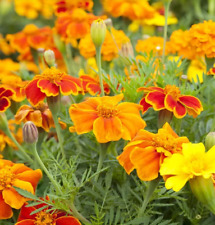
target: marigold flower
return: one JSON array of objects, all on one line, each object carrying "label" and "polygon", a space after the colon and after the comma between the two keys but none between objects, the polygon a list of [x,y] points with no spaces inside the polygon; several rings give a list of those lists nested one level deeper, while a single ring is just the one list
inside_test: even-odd
[{"label": "marigold flower", "polygon": [[206,179],[212,178],[212,174],[215,173],[215,147],[213,147],[207,152],[205,152],[205,146],[201,143],[194,144],[192,143],[187,143],[182,145],[182,152],[174,154],[170,157],[166,158],[161,166],[160,172],[162,176],[167,176],[166,180],[165,185],[167,189],[171,189],[171,188],[175,191],[179,191],[185,185],[188,180],[193,179],[200,176]]},{"label": "marigold flower", "polygon": [[[65,215],[67,214],[61,211],[56,211],[50,210],[50,208],[48,204],[42,203],[32,207],[27,207],[27,203],[25,203],[25,204],[21,209],[18,219],[18,222],[14,225],[40,225],[44,224],[68,225],[81,225],[81,224],[78,219],[74,218],[76,217]],[[44,207],[47,206],[46,208],[32,215],[30,214],[37,209]],[[49,199],[47,196],[47,200]]]},{"label": "marigold flower", "polygon": [[69,94],[77,95],[79,90],[81,89],[81,85],[79,79],[66,74],[62,72],[54,67],[50,68],[47,68],[41,75],[37,75],[34,77],[32,81],[30,81],[26,87],[26,94],[27,98],[30,102],[32,105],[36,105],[47,97],[53,96],[57,96],[61,93],[64,95],[71,95]]},{"label": "marigold flower", "polygon": [[191,36],[189,31],[177,30],[171,34],[169,42],[167,42],[168,44],[168,52],[171,53],[175,54],[176,53],[183,58],[186,58],[192,60],[196,58],[196,50],[191,44]]},{"label": "marigold flower", "polygon": [[10,107],[11,103],[9,98],[12,97],[14,93],[11,89],[7,89],[3,87],[0,87],[0,112],[4,112],[5,111]]},{"label": "marigold flower", "polygon": [[164,158],[168,157],[173,154],[181,151],[182,147],[182,143],[190,142],[187,137],[179,137],[172,129],[167,122],[163,127],[159,129],[157,134],[152,133],[143,129],[140,130],[134,138],[125,147],[122,154],[117,157],[118,160],[121,166],[123,166],[126,172],[130,174],[135,168],[138,176],[141,180],[148,181],[152,180],[158,177],[160,166],[162,165]]},{"label": "marigold flower", "polygon": [[132,20],[142,19],[147,18],[152,18],[155,13],[156,12],[154,8],[150,6],[148,2],[145,0],[114,0],[110,1],[106,0],[103,0],[102,3],[105,11],[109,13],[114,17],[119,17],[121,16],[126,17]]},{"label": "marigold flower", "polygon": [[0,219],[7,219],[12,217],[13,213],[11,208],[20,209],[27,200],[27,199],[19,194],[13,187],[17,187],[28,191],[34,194],[37,184],[41,178],[42,177],[42,173],[40,169],[34,170],[28,167],[23,164],[14,164],[13,162],[6,160],[0,159],[0,214]]},{"label": "marigold flower", "polygon": [[155,87],[142,87],[137,90],[138,91],[144,91],[145,93],[143,97],[140,102],[140,103],[143,107],[143,113],[147,111],[150,107],[154,107],[152,108],[157,111],[165,109],[172,112],[176,118],[183,118],[187,113],[195,118],[196,117],[200,114],[203,109],[202,105],[199,99],[193,96],[187,95],[181,95],[180,90],[179,88],[174,85],[166,85],[166,87],[165,88]]},{"label": "marigold flower", "polygon": [[22,122],[32,121],[37,127],[39,127],[43,128],[47,133],[51,127],[54,127],[54,123],[50,109],[49,110],[48,105],[42,102],[38,104],[34,107],[35,106],[22,105],[18,110],[16,113],[15,118],[16,123],[19,124]]},{"label": "marigold flower", "polygon": [[8,55],[14,52],[14,51],[11,46],[10,46],[6,40],[6,39],[3,38],[2,34],[0,34],[0,50],[3,54]]},{"label": "marigold flower", "polygon": [[203,73],[206,73],[206,65],[204,61],[203,60],[195,59],[197,60],[192,60],[188,68],[187,73],[187,77],[190,82],[194,81],[195,82],[199,81],[201,84],[203,81]]},{"label": "marigold flower", "polygon": [[81,103],[71,105],[69,111],[70,116],[75,125],[75,129],[78,134],[82,134],[90,132],[92,130],[96,137],[97,141],[101,143],[105,143],[111,141],[116,141],[122,138],[126,140],[131,140],[142,127],[143,129],[146,125],[145,122],[141,117],[139,113],[141,106],[137,104],[133,103],[126,102],[118,104],[122,99],[125,95],[121,94],[120,95],[114,96],[95,97],[89,98],[85,101]]},{"label": "marigold flower", "polygon": [[[119,52],[122,47],[123,44],[130,42],[129,38],[128,38],[122,30],[116,30],[113,28],[112,27],[111,31],[113,35],[107,30],[105,39],[103,44],[101,50],[102,59],[106,61],[111,61],[112,59],[117,57]],[[92,40],[90,34],[87,34],[84,38],[80,40],[79,46],[80,54],[86,58],[94,57],[96,54],[96,50]]]},{"label": "marigold flower", "polygon": [[209,58],[214,58],[215,56],[215,36],[213,31],[215,28],[215,22],[214,22],[211,20],[207,21],[205,21],[202,23],[192,25],[192,26],[189,31],[191,38],[191,43],[190,41],[191,46],[195,48],[196,49],[196,53],[200,56],[205,56]]}]

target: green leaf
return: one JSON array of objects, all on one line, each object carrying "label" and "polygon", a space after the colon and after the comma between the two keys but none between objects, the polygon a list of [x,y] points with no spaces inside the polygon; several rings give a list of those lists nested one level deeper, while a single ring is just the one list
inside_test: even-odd
[{"label": "green leaf", "polygon": [[18,193],[24,197],[35,200],[38,200],[39,198],[31,193],[27,191],[17,187],[13,186]]}]

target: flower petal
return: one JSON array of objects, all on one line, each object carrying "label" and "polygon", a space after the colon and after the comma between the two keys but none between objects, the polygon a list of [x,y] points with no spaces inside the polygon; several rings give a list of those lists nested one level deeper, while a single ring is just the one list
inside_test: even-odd
[{"label": "flower petal", "polygon": [[122,138],[122,124],[119,118],[115,117],[110,118],[106,118],[100,117],[96,119],[93,124],[93,133],[95,134],[96,138],[99,143],[105,143],[111,141],[116,141]]},{"label": "flower petal", "polygon": [[151,92],[146,95],[145,100],[147,103],[152,105],[154,110],[156,110],[157,111],[165,108],[164,102],[165,96],[165,94],[157,91],[153,91],[155,92]]},{"label": "flower petal", "polygon": [[5,111],[9,108],[11,104],[10,100],[6,97],[2,97],[0,100],[0,112],[4,112]]},{"label": "flower petal", "polygon": [[36,210],[36,208],[34,207],[26,207],[27,203],[25,203],[21,209],[19,215],[18,220],[16,221],[29,220],[27,219],[34,220],[36,215],[37,214],[30,215],[32,212]]},{"label": "flower petal", "polygon": [[13,216],[13,212],[11,208],[8,204],[6,204],[3,198],[2,193],[0,193],[0,220],[4,219],[8,219],[12,217]]},{"label": "flower petal", "polygon": [[49,97],[50,96],[57,96],[59,93],[59,86],[57,86],[53,81],[53,83],[48,80],[44,79],[40,79],[37,84],[41,91],[42,92],[47,96]]},{"label": "flower petal", "polygon": [[146,98],[142,98],[140,102],[141,103],[139,104],[143,106],[142,111],[142,113],[145,113],[151,106],[152,108],[152,105],[146,102],[145,99]]},{"label": "flower petal", "polygon": [[165,97],[164,104],[166,109],[172,112],[173,112],[173,111],[176,106],[177,102],[174,98],[172,98],[174,97],[169,94],[168,93]]},{"label": "flower petal", "polygon": [[173,111],[174,116],[177,118],[183,118],[186,114],[187,110],[186,110],[185,106],[184,106],[179,102],[178,101]]},{"label": "flower petal", "polygon": [[156,152],[155,148],[152,146],[148,146],[150,147],[142,148],[137,147],[131,152],[130,157],[132,164],[133,162],[134,167],[137,171],[137,174],[140,179],[146,181],[150,181],[158,177],[158,175],[160,167],[160,154]]},{"label": "flower petal", "polygon": [[56,225],[81,225],[81,224],[75,217],[69,216],[63,216],[59,218],[56,220]]},{"label": "flower petal", "polygon": [[203,109],[202,105],[199,99],[193,96],[191,96],[185,95],[187,96],[183,96],[179,97],[180,102],[187,107],[193,109],[197,114],[201,114],[200,113]]},{"label": "flower petal", "polygon": [[56,84],[59,86],[60,90],[60,92],[64,95],[71,95],[69,94],[77,95],[79,90],[80,90],[80,86],[79,88],[78,85],[73,81],[69,79],[63,79],[59,81],[55,81],[55,85]]},{"label": "flower petal", "polygon": [[34,224],[35,220],[30,219],[26,219],[21,221],[20,221],[15,224],[16,225],[35,225],[35,222]]}]

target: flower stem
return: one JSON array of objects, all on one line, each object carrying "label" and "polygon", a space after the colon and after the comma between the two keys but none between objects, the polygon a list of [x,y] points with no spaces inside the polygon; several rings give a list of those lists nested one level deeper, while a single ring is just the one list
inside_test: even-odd
[{"label": "flower stem", "polygon": [[41,168],[46,174],[53,185],[58,193],[62,194],[62,193],[61,189],[59,185],[53,177],[49,172],[48,170],[42,161],[39,155],[38,154],[37,150],[37,146],[35,142],[33,145],[33,150],[34,156]]},{"label": "flower stem", "polygon": [[66,159],[66,157],[63,144],[64,140],[63,142],[63,137],[61,133],[61,128],[59,122],[58,124],[58,119],[57,114],[60,108],[60,95],[56,96],[47,97],[47,101],[50,111],[51,111],[55,126],[57,135],[58,137],[59,142],[62,155],[63,159]]},{"label": "flower stem", "polygon": [[208,11],[209,15],[211,18],[209,19],[212,19],[215,13],[215,1],[213,0],[208,0]]},{"label": "flower stem", "polygon": [[78,212],[74,204],[71,204],[70,208],[72,211],[73,216],[79,219],[84,223],[87,225],[90,225],[92,223],[86,219],[83,215]]},{"label": "flower stem", "polygon": [[163,37],[164,41],[163,46],[162,61],[163,64],[165,61],[165,52],[167,37],[168,20],[169,9],[171,2],[171,0],[167,0],[169,1],[165,1],[164,5],[165,11],[165,19],[164,32]]},{"label": "flower stem", "polygon": [[[103,163],[107,152],[108,144],[102,144],[101,142],[101,148],[99,154],[99,160],[97,168],[96,173],[100,173],[99,172],[102,168]],[[99,174],[97,174],[95,178],[96,183],[99,177]]]},{"label": "flower stem", "polygon": [[101,46],[97,47],[96,48],[96,58],[98,69],[100,84],[101,92],[101,96],[104,96],[104,92],[103,81],[101,67]]},{"label": "flower stem", "polygon": [[159,177],[149,182],[144,199],[142,206],[139,211],[138,216],[139,217],[143,216],[146,208],[149,202],[151,197],[159,183],[161,179],[161,176],[159,176]]},{"label": "flower stem", "polygon": [[25,149],[20,145],[12,134],[8,127],[7,127],[5,131],[4,131],[7,136],[12,140],[19,149],[20,151],[23,155],[27,159],[29,163],[33,163],[33,161],[30,156],[26,153]]}]

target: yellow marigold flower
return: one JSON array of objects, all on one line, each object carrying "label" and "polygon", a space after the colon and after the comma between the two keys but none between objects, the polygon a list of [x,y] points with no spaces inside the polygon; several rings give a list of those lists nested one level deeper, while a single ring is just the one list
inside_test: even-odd
[{"label": "yellow marigold flower", "polygon": [[215,22],[214,22],[211,20],[207,21],[205,21],[202,23],[192,25],[192,26],[189,31],[191,38],[191,43],[190,41],[191,46],[195,48],[198,55],[201,56],[205,56],[209,58],[214,58],[215,56],[215,36],[214,32],[215,28]]},{"label": "yellow marigold flower", "polygon": [[191,81],[197,82],[197,80],[199,80],[201,84],[203,81],[203,73],[206,73],[206,65],[204,61],[199,59],[194,59],[196,60],[192,60],[188,68],[187,73],[187,77],[190,82],[193,82]]},{"label": "yellow marigold flower", "polygon": [[158,37],[154,36],[155,37],[150,37],[144,40],[138,40],[137,44],[135,48],[137,52],[144,52],[142,53],[146,52],[148,55],[152,50],[153,54],[160,56],[162,55],[163,47],[163,45],[164,41],[162,37]]},{"label": "yellow marigold flower", "polygon": [[26,0],[14,0],[15,8],[16,13],[21,16],[24,16],[30,19],[35,19],[38,15],[39,11],[41,10],[43,6],[41,0],[36,0],[32,1]]},{"label": "yellow marigold flower", "polygon": [[191,46],[191,36],[189,31],[177,30],[173,32],[170,37],[170,41],[168,43],[168,52],[171,53],[176,54],[176,53],[183,58],[191,59],[191,60],[196,58],[196,52],[195,48]]},{"label": "yellow marigold flower", "polygon": [[[113,35],[112,37],[111,33],[107,30],[105,39],[101,49],[101,52],[103,60],[107,61],[111,61],[112,59],[117,57],[120,49],[122,48],[122,45],[130,41],[129,39],[122,30],[115,30],[113,27],[111,31]],[[91,35],[89,34],[84,37],[84,38],[80,40],[79,46],[80,54],[86,58],[94,57],[96,53],[96,50],[91,38]]]},{"label": "yellow marigold flower", "polygon": [[179,137],[172,129],[167,122],[161,129],[159,129],[157,134],[152,133],[142,129],[138,132],[134,139],[126,145],[122,154],[117,157],[119,162],[124,168],[129,175],[135,168],[137,170],[137,174],[140,179],[145,181],[149,181],[154,179],[158,177],[159,171],[164,159],[169,156],[173,154],[181,151],[182,147],[182,143],[188,143],[189,141],[187,137]]},{"label": "yellow marigold flower", "polygon": [[[131,140],[135,136],[138,131],[146,126],[145,121],[141,117],[139,113],[141,106],[137,104],[127,102],[119,103],[125,95],[121,94],[116,96],[92,97],[81,103],[71,105],[69,111],[70,116],[75,126],[75,131],[79,134],[87,133],[91,131],[95,134],[97,141],[101,143],[105,143],[111,141],[116,141],[122,138],[126,140]],[[74,128],[72,128],[72,133],[74,130]]]},{"label": "yellow marigold flower", "polygon": [[176,153],[171,156],[166,158],[161,166],[160,173],[163,176],[167,176],[166,180],[165,185],[167,189],[173,189],[174,191],[178,191],[183,188],[187,181],[195,178],[196,177],[202,177],[205,179],[210,179],[215,172],[215,146],[211,148],[208,152],[205,152],[205,146],[201,143],[194,144],[192,143],[182,144],[182,153]]},{"label": "yellow marigold flower", "polygon": [[10,46],[6,40],[6,38],[5,40],[1,34],[0,35],[0,52],[5,53],[3,54],[8,55],[14,52],[14,51],[11,46]]},{"label": "yellow marigold flower", "polygon": [[145,0],[113,0],[111,1],[107,0],[103,0],[102,2],[104,9],[107,13],[109,13],[114,17],[119,17],[121,16],[126,17],[132,20],[148,18],[154,17],[153,16],[155,12],[155,9],[149,5],[149,3]]}]

